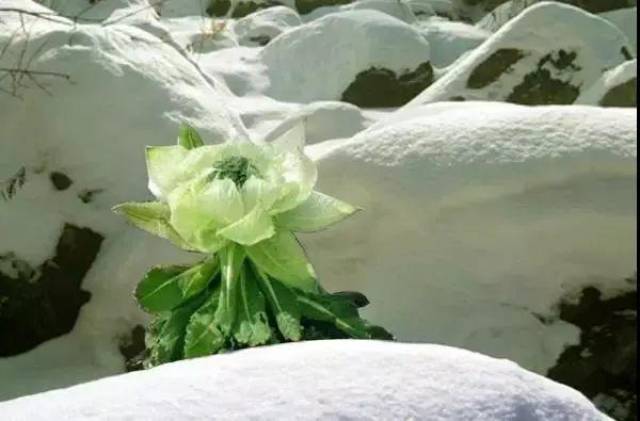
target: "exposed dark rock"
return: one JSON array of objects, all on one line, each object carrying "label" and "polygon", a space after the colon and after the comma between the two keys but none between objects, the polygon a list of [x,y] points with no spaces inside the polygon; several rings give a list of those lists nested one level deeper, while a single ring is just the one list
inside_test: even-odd
[{"label": "exposed dark rock", "polygon": [[637,85],[636,77],[626,82],[618,85],[609,90],[601,100],[599,104],[606,107],[637,107],[637,91],[636,93]]},{"label": "exposed dark rock", "polygon": [[332,6],[348,4],[353,2],[355,0],[296,0],[295,3],[296,8],[301,15],[307,14],[318,8],[328,6]]},{"label": "exposed dark rock", "polygon": [[462,96],[453,96],[448,99],[448,101],[457,102],[461,102],[466,101],[466,98]]},{"label": "exposed dark rock", "polygon": [[260,35],[258,36],[251,37],[250,36],[249,41],[253,42],[261,46],[264,46],[268,44],[271,40],[270,36],[264,35]]},{"label": "exposed dark rock", "polygon": [[125,360],[125,370],[128,372],[135,371],[144,369],[143,362],[146,357],[145,336],[146,332],[143,326],[137,324],[131,331],[129,336],[122,339],[119,345],[119,349]]},{"label": "exposed dark rock", "polygon": [[12,356],[31,350],[43,342],[70,332],[75,324],[81,306],[90,300],[90,293],[81,289],[82,280],[91,266],[99,250],[104,237],[88,228],[82,228],[66,223],[57,244],[54,257],[47,260],[35,269],[12,254],[0,256],[0,356]]},{"label": "exposed dark rock", "polygon": [[85,189],[78,193],[78,197],[84,204],[91,203],[93,200],[95,195],[100,193],[103,192],[103,189]]},{"label": "exposed dark rock", "polygon": [[[268,8],[270,7],[282,5],[282,3],[271,0],[267,0],[265,1],[256,2],[250,1],[242,1],[238,3],[231,16],[233,18],[239,18],[244,17],[259,10]],[[210,16],[222,17],[227,14],[231,6],[230,0],[212,0],[206,10],[206,13]]]},{"label": "exposed dark rock", "polygon": [[625,59],[626,60],[628,61],[633,59],[634,58],[633,56],[625,46],[621,47],[621,53]]},{"label": "exposed dark rock", "polygon": [[509,71],[512,65],[524,57],[524,53],[517,49],[499,49],[477,66],[470,75],[467,82],[467,87],[473,89],[480,89],[498,80],[500,76]]},{"label": "exposed dark rock", "polygon": [[427,62],[417,67],[414,71],[397,76],[393,71],[382,68],[373,67],[358,74],[354,82],[349,85],[342,95],[342,101],[362,107],[398,107],[407,103],[433,83],[434,77],[431,64]]},{"label": "exposed dark rock", "polygon": [[629,290],[614,297],[603,299],[600,291],[592,286],[583,289],[578,303],[562,302],[560,306],[560,318],[581,328],[580,344],[566,348],[554,366],[547,373],[548,377],[579,390],[612,416],[619,421],[635,421],[637,412],[636,387],[637,369],[636,364],[637,352],[637,275],[628,280]]},{"label": "exposed dark rock", "polygon": [[59,172],[51,172],[50,175],[50,180],[56,190],[63,191],[68,189],[72,185],[72,181],[66,174]]},{"label": "exposed dark rock", "polygon": [[526,105],[572,104],[580,94],[579,87],[553,77],[550,70],[542,66],[549,65],[560,71],[577,70],[581,69],[573,63],[577,55],[575,52],[567,52],[563,50],[559,50],[556,55],[552,53],[543,57],[538,63],[537,68],[534,72],[527,74],[521,83],[515,87],[511,94],[505,100],[509,102]]}]

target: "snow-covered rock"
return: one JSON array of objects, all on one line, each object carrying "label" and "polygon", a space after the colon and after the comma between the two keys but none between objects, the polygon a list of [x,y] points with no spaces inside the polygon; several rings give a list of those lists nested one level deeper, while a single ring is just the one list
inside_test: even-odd
[{"label": "snow-covered rock", "polygon": [[[451,100],[480,100],[503,101],[529,105],[558,104],[572,104],[584,89],[590,86],[601,77],[603,72],[631,59],[632,48],[624,35],[614,26],[603,19],[575,7],[551,2],[543,2],[529,8],[505,25],[485,42],[461,60],[444,76],[413,100],[411,104],[419,104]],[[534,29],[544,27],[544,31]]]},{"label": "snow-covered rock", "polygon": [[508,104],[467,102],[435,104],[399,111],[350,139],[319,143],[306,150],[320,165],[319,190],[366,209],[334,229],[301,237],[323,283],[331,290],[358,290],[366,293],[372,304],[363,312],[371,321],[388,327],[400,340],[449,344],[515,360],[527,368],[544,374],[567,345],[578,342],[578,328],[558,320],[555,306],[560,299],[590,284],[609,292],[624,287],[623,280],[636,269],[636,128],[636,110],[583,107],[526,107]]},{"label": "snow-covered rock", "polygon": [[[0,45],[12,44],[0,57],[0,67],[34,71],[30,79],[21,72],[2,77],[0,99],[0,179],[22,172],[24,176],[9,201],[0,198],[0,257],[12,253],[21,266],[27,265],[36,272],[61,263],[52,259],[66,224],[89,229],[105,238],[85,277],[80,276],[81,287],[92,294],[91,299],[82,309],[72,333],[46,342],[31,352],[14,357],[0,359],[0,378],[21,380],[0,383],[0,399],[69,384],[123,371],[123,361],[118,352],[118,338],[144,319],[131,298],[132,287],[150,265],[193,258],[130,228],[109,210],[115,204],[135,198],[143,200],[148,196],[143,146],[174,143],[179,123],[185,120],[200,128],[210,143],[230,138],[246,139],[248,135],[237,115],[222,105],[230,92],[225,86],[200,71],[196,64],[173,47],[144,31],[128,25],[76,25],[57,17],[57,23],[23,14],[22,23],[17,13],[0,12]],[[39,333],[26,330],[20,336]],[[76,278],[71,267],[67,276]],[[35,4],[24,4],[40,12]]]},{"label": "snow-covered rock", "polygon": [[422,21],[418,24],[424,37],[428,40],[430,47],[430,56],[432,65],[437,68],[443,68],[448,66],[458,59],[465,53],[470,51],[478,46],[488,39],[491,34],[487,31],[462,22],[454,22],[438,18]]},{"label": "snow-covered rock", "polygon": [[273,420],[322,419],[398,420],[424,419],[436,421],[475,420],[559,421],[564,420],[603,421],[610,419],[602,414],[583,396],[574,390],[524,370],[513,363],[458,349],[434,345],[399,344],[369,341],[337,340],[278,345],[236,352],[230,354],[173,363],[153,369],[109,378],[69,388],[0,403],[0,415],[6,421],[61,420],[77,421],[142,419],[151,421],[170,420]]},{"label": "snow-covered rock", "polygon": [[430,51],[428,43],[416,28],[380,12],[368,10],[360,10],[331,14],[282,34],[266,46],[261,53],[262,64],[266,65],[270,84],[265,93],[276,100],[295,102],[307,102],[325,100],[339,100],[343,93],[354,80],[359,73],[374,67],[386,69],[399,74],[412,71],[430,60]]},{"label": "snow-covered rock", "polygon": [[233,26],[233,30],[238,38],[240,45],[251,46],[264,45],[277,36],[284,32],[301,24],[300,16],[293,9],[283,6],[279,6],[265,9],[238,20]]},{"label": "snow-covered rock", "polygon": [[637,83],[637,58],[626,62],[607,72],[588,90],[575,101],[579,104],[597,104],[602,106],[617,107],[636,107],[637,103],[636,97]]},{"label": "snow-covered rock", "polygon": [[628,8],[616,10],[600,14],[601,17],[612,23],[622,31],[634,47],[634,53],[637,53],[637,6],[632,8]]}]

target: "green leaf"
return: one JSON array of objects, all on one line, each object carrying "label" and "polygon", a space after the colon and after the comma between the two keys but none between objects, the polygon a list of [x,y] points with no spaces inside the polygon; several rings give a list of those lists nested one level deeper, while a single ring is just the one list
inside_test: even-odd
[{"label": "green leaf", "polygon": [[231,241],[244,245],[253,245],[270,237],[275,234],[275,229],[271,217],[259,205],[254,207],[251,211],[242,218],[234,223],[218,231],[217,235],[226,238]]},{"label": "green leaf", "polygon": [[169,221],[170,217],[170,210],[167,204],[160,202],[128,202],[117,205],[111,209],[116,213],[125,216],[131,224],[137,227],[160,237],[167,239],[180,248],[190,251],[195,250],[174,230]]},{"label": "green leaf", "polygon": [[234,333],[234,337],[239,343],[251,346],[255,346],[267,343],[271,337],[271,330],[267,316],[265,299],[258,287],[257,282],[253,274],[245,266],[241,273],[239,281],[239,300],[238,319]]},{"label": "green leaf", "polygon": [[216,321],[215,315],[218,304],[220,292],[219,288],[191,317],[186,330],[184,345],[184,354],[185,358],[192,358],[215,354],[225,345],[225,338],[220,329]]},{"label": "green leaf", "polygon": [[135,292],[135,296],[142,307],[149,312],[159,312],[171,310],[198,293],[205,289],[218,271],[218,263],[216,258],[212,256],[202,262],[191,267],[181,266],[157,267],[150,270],[138,285]]},{"label": "green leaf", "polygon": [[147,336],[146,340],[149,351],[149,356],[145,364],[146,368],[169,362],[178,360],[183,358],[183,349],[186,327],[192,315],[202,304],[204,300],[204,295],[195,297],[173,311],[162,316],[152,324],[152,328]]},{"label": "green leaf", "polygon": [[272,311],[275,316],[276,322],[278,329],[285,339],[295,341],[299,341],[302,336],[302,326],[300,322],[301,316],[295,293],[285,285],[277,281],[271,279],[265,274],[256,269],[256,279],[260,288],[265,296],[266,296]]},{"label": "green leaf", "polygon": [[181,126],[177,144],[189,150],[194,149],[200,147],[204,145],[204,143],[198,132],[194,128],[184,122]]},{"label": "green leaf", "polygon": [[295,208],[276,216],[275,220],[278,227],[294,231],[310,232],[320,230],[341,221],[354,213],[359,209],[352,206],[347,203],[316,191],[313,191],[307,200]]},{"label": "green leaf", "polygon": [[245,248],[248,256],[260,270],[288,285],[297,288],[307,291],[316,291],[318,287],[314,270],[311,264],[308,260],[302,248],[295,237],[290,231],[278,230],[274,236],[254,245]]},{"label": "green leaf", "polygon": [[219,253],[221,269],[221,285],[219,303],[215,315],[216,322],[225,335],[231,335],[236,318],[238,307],[238,280],[245,256],[244,251],[239,245],[232,244],[222,249]]},{"label": "green leaf", "polygon": [[333,323],[340,330],[355,338],[366,339],[371,337],[368,324],[359,316],[357,308],[348,298],[326,294],[301,293],[296,296],[303,316],[309,319]]}]

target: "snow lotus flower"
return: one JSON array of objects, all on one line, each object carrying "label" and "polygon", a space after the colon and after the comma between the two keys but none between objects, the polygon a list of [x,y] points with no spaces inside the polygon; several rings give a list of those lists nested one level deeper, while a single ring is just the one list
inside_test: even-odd
[{"label": "snow lotus flower", "polygon": [[154,234],[166,238],[182,249],[209,254],[217,253],[230,246],[239,246],[250,260],[261,270],[295,287],[310,290],[316,287],[314,271],[292,232],[297,231],[306,232],[320,230],[353,214],[357,209],[349,204],[313,190],[317,179],[316,165],[303,153],[302,144],[296,137],[295,129],[269,144],[231,143],[204,145],[196,131],[186,125],[182,130],[177,145],[146,147],[146,158],[149,182],[148,187],[158,201],[142,203],[131,202],[115,206],[115,211],[126,216],[133,224]]}]

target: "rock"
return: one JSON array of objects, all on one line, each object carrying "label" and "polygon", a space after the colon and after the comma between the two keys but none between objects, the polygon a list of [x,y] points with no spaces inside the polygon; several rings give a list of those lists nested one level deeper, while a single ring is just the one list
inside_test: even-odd
[{"label": "rock", "polygon": [[548,376],[553,379],[576,388],[600,405],[601,409],[619,421],[634,421],[637,415],[637,289],[637,275],[627,280],[624,290],[605,298],[597,288],[587,287],[583,289],[577,302],[565,300],[560,304],[560,319],[577,326],[581,329],[580,343],[565,349],[554,366],[549,369]]},{"label": "rock", "polygon": [[[584,87],[590,86],[598,80],[606,70],[617,66],[630,58],[631,46],[624,35],[612,24],[572,6],[555,3],[540,3],[529,8],[494,34],[485,42],[456,63],[448,72],[410,103],[421,104],[445,100],[452,97],[460,97],[470,100],[503,101],[526,105],[571,104],[579,97]],[[544,31],[531,32],[530,28],[545,27]]]},{"label": "rock", "polygon": [[[3,191],[0,200],[0,255],[13,254],[13,260],[42,273],[36,284],[25,286],[3,277],[5,283],[31,303],[40,302],[28,312],[34,320],[13,318],[9,329],[0,328],[0,343],[12,342],[18,325],[28,339],[9,352],[16,354],[40,343],[34,350],[0,360],[0,378],[13,380],[0,386],[0,399],[67,385],[122,371],[125,364],[118,350],[117,338],[146,320],[130,295],[136,283],[150,266],[164,262],[188,262],[194,258],[127,226],[125,222],[111,212],[111,206],[124,201],[149,198],[144,160],[144,145],[174,144],[180,122],[187,121],[199,128],[208,142],[249,138],[237,114],[222,105],[230,93],[222,83],[206,75],[183,52],[150,33],[127,24],[99,25],[76,25],[60,17],[54,22],[24,14],[0,11],[0,45],[10,45],[0,59],[0,67],[40,72],[20,79],[21,72],[2,77],[0,84],[0,123],[5,141],[0,142],[0,177]],[[98,234],[105,239],[94,261],[61,264],[55,257],[66,225]],[[97,252],[98,237],[88,235],[91,241],[72,253],[75,259]],[[50,173],[63,173],[73,183],[60,190],[51,182]],[[31,2],[20,2],[23,10],[44,12],[48,10]],[[26,325],[36,323],[48,326],[41,332]],[[21,303],[14,314],[26,311]]]},{"label": "rock", "polygon": [[[635,270],[636,170],[636,112],[631,110],[584,107],[529,107],[487,102],[455,102],[409,108],[393,114],[350,139],[315,144],[305,149],[319,164],[319,190],[364,208],[362,212],[330,231],[300,236],[326,289],[362,290],[372,303],[362,313],[370,322],[385,326],[402,341],[444,343],[514,360],[530,370],[544,373],[555,364],[565,347],[579,342],[579,329],[557,318],[556,304],[568,293],[589,285],[598,287],[603,293],[618,288],[623,279]],[[538,315],[553,320],[542,324]],[[337,255],[333,245],[341,244]]]},{"label": "rock", "polygon": [[295,0],[295,6],[299,13],[303,15],[311,12],[319,8],[329,6],[341,5],[350,3],[355,0]]},{"label": "rock", "polygon": [[[174,363],[149,370],[121,375],[69,388],[0,403],[0,413],[12,420],[59,420],[141,419],[178,421],[189,419],[247,419],[292,420],[303,414],[306,419],[423,419],[436,420],[509,419],[516,415],[518,420],[539,421],[558,419],[593,421],[607,420],[584,396],[574,390],[524,370],[512,362],[494,359],[464,350],[435,345],[402,344],[359,340],[333,340],[305,342],[264,347]],[[247,382],[247,373],[251,373],[251,381]]]},{"label": "rock", "polygon": [[637,107],[637,101],[636,95],[637,87],[637,60],[635,59],[626,62],[615,68],[607,72],[575,102],[585,104],[596,104],[609,107]]},{"label": "rock", "polygon": [[381,68],[399,74],[416,71],[419,66],[429,61],[429,44],[415,28],[380,12],[363,10],[331,14],[291,30],[269,43],[262,51],[260,56],[262,63],[266,66],[269,85],[264,94],[281,101],[304,102],[341,99],[343,93],[356,78],[358,74],[372,67]]},{"label": "rock", "polygon": [[[488,25],[496,29],[517,15],[530,6],[548,0],[461,0],[458,4],[458,8],[463,10],[458,12],[471,17],[474,20],[480,20],[480,25],[484,27]],[[636,5],[636,0],[553,0],[559,3],[568,4],[582,9],[591,13],[601,13],[621,9],[628,8]]]},{"label": "rock", "polygon": [[293,10],[287,7],[280,6],[278,7],[273,7],[257,12],[237,21],[232,28],[238,39],[239,44],[245,46],[266,45],[277,36],[301,24],[300,16]]},{"label": "rock", "polygon": [[397,75],[392,71],[382,68],[372,67],[358,74],[355,79],[347,88],[342,95],[342,100],[364,108],[379,108],[398,107],[407,103],[430,85],[433,81],[433,69],[428,61],[418,66],[415,71],[407,72]]}]

